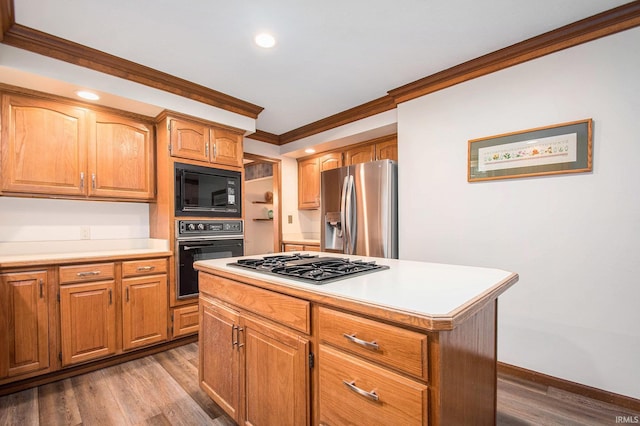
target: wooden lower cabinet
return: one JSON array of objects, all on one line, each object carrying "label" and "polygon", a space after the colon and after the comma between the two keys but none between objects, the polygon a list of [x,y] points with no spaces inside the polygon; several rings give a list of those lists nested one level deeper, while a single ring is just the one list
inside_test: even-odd
[{"label": "wooden lower cabinet", "polygon": [[47,272],[42,270],[0,274],[0,380],[48,369],[50,364],[49,359],[49,341]]},{"label": "wooden lower cabinet", "polygon": [[172,324],[171,331],[172,338],[175,338],[192,334],[197,333],[199,329],[199,321],[198,304],[194,304],[175,308],[172,308],[171,315],[171,320]]},{"label": "wooden lower cabinet", "polygon": [[60,317],[61,321],[62,365],[66,366],[108,356],[116,353],[116,325],[115,280],[88,283],[64,285],[60,287]]},{"label": "wooden lower cabinet", "polygon": [[497,300],[490,301],[450,329],[419,327],[385,318],[385,309],[367,310],[354,303],[349,311],[325,294],[314,302],[315,293],[305,294],[297,288],[279,287],[244,276],[223,276],[201,271],[199,276],[200,290],[200,386],[240,425],[424,425],[440,426],[464,424],[496,425],[496,336]]},{"label": "wooden lower cabinet", "polygon": [[167,274],[123,279],[122,286],[122,326],[123,350],[129,350],[167,340],[167,314],[168,310],[167,295]]},{"label": "wooden lower cabinet", "polygon": [[359,424],[366,425],[423,425],[427,423],[427,386],[416,381],[407,378],[371,363],[324,345],[320,345],[319,356],[319,412],[318,416],[320,424],[331,425]]},{"label": "wooden lower cabinet", "polygon": [[119,353],[166,341],[168,336],[168,295],[167,258],[127,261],[119,265],[113,262],[61,266],[59,270],[60,292],[61,355],[63,367],[113,355]]},{"label": "wooden lower cabinet", "polygon": [[201,332],[199,336],[200,354],[199,380],[201,388],[239,424],[268,425],[303,425],[310,423],[310,377],[308,361],[310,343],[307,338],[300,334],[249,314],[226,306],[207,296],[203,296],[201,286],[200,311]]}]

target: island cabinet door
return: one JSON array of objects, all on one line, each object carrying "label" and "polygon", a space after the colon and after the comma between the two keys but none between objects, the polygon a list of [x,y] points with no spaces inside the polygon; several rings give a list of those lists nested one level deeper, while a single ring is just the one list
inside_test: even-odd
[{"label": "island cabinet door", "polygon": [[201,326],[201,331],[199,335],[199,377],[200,387],[232,418],[239,423],[240,382],[239,378],[240,366],[239,368],[240,350],[238,341],[239,331],[239,314],[235,311],[221,305],[209,299],[201,297],[199,318]]},{"label": "island cabinet door", "polygon": [[305,337],[259,320],[242,317],[241,342],[245,360],[244,376],[245,392],[242,425],[263,425],[294,426],[310,424],[310,384],[308,359],[309,355],[309,342]]}]

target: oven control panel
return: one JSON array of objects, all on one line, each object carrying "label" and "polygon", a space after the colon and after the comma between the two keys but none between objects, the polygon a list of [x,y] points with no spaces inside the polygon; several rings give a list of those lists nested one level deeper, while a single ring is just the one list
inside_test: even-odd
[{"label": "oven control panel", "polygon": [[176,234],[178,238],[182,237],[193,236],[243,236],[243,220],[178,220],[176,223]]}]

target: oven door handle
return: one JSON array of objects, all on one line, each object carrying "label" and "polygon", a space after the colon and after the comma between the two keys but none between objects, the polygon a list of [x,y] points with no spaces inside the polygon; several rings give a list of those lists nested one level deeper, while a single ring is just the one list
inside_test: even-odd
[{"label": "oven door handle", "polygon": [[187,245],[181,247],[181,248],[188,251],[189,250],[196,250],[198,249],[211,247],[211,245],[207,245],[189,246],[185,246]]}]

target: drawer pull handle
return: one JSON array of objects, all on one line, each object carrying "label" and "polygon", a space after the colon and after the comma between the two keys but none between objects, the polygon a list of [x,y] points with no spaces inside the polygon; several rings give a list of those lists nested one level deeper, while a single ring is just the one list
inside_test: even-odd
[{"label": "drawer pull handle", "polygon": [[361,339],[359,339],[354,335],[356,334],[349,335],[351,334],[344,333],[343,336],[352,342],[362,346],[368,349],[375,350],[379,350],[379,345],[374,341],[369,342]]},{"label": "drawer pull handle", "polygon": [[83,277],[81,278],[92,276],[100,275],[101,272],[99,271],[88,271],[84,272],[78,272],[77,275],[79,277]]},{"label": "drawer pull handle", "polygon": [[156,266],[139,266],[141,267],[137,267],[137,271],[150,271],[156,268],[154,267]]},{"label": "drawer pull handle", "polygon": [[374,401],[379,401],[379,397],[375,392],[375,390],[368,392],[356,386],[354,381],[348,382],[350,381],[343,380],[343,383],[350,389],[358,394],[370,399]]}]

